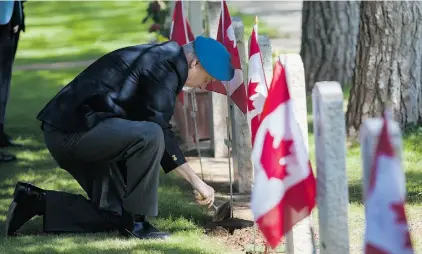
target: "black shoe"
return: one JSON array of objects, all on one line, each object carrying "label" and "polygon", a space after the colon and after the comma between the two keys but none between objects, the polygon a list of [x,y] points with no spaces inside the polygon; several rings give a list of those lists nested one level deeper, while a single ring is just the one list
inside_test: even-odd
[{"label": "black shoe", "polygon": [[32,218],[37,215],[43,215],[45,207],[45,191],[37,187],[27,183],[18,182],[16,185],[13,197],[13,200],[10,205],[9,208],[5,224],[6,224],[5,233],[10,236],[16,235],[16,231]]},{"label": "black shoe", "polygon": [[11,162],[16,160],[16,157],[14,155],[1,151],[0,152],[0,163],[3,162]]},{"label": "black shoe", "polygon": [[0,134],[0,147],[20,147],[23,145],[16,143],[13,139],[12,141],[11,137],[4,133]]},{"label": "black shoe", "polygon": [[125,234],[123,235],[136,237],[140,239],[166,239],[170,237],[170,233],[162,232],[160,231],[148,222],[146,221],[142,221],[144,222],[134,222],[133,230],[128,230],[127,228],[123,234]]}]

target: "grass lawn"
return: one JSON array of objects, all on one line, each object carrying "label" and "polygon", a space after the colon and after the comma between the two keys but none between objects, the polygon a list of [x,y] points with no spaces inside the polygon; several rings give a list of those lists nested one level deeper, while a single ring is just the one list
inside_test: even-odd
[{"label": "grass lawn", "polygon": [[[16,61],[16,65],[36,63],[48,63],[64,61],[77,61],[94,59],[108,52],[121,47],[147,42],[156,36],[146,31],[151,24],[151,20],[146,24],[141,24],[149,1],[32,1],[28,1],[25,5],[27,27],[26,32],[22,33]],[[254,16],[241,14],[238,10],[233,9],[230,15],[241,17],[245,25],[245,37],[250,35],[254,21]],[[277,35],[277,29],[270,28],[264,24],[260,24],[260,33],[273,37]]]}]

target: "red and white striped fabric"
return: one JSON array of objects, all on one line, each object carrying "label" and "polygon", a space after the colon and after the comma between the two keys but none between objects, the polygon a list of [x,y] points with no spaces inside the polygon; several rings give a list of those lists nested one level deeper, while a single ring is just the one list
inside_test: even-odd
[{"label": "red and white striped fabric", "polygon": [[208,84],[206,88],[207,90],[223,94],[228,94],[236,105],[242,112],[246,114],[247,110],[247,106],[246,89],[244,83],[243,72],[241,66],[237,44],[234,30],[228,8],[226,2],[222,1],[222,5],[217,37],[217,40],[224,45],[231,55],[232,59],[232,64],[235,68],[235,72],[234,76],[232,80],[227,82],[222,82],[218,81]]},{"label": "red and white striped fabric", "polygon": [[406,254],[414,254],[413,250],[404,207],[406,192],[405,181],[405,177],[400,165],[400,161],[394,151],[388,130],[387,116],[384,113],[384,120],[374,158],[373,164],[371,169],[369,183],[365,201],[365,217],[366,222],[365,239],[365,254],[391,254],[395,253]]},{"label": "red and white striped fabric", "polygon": [[262,63],[261,53],[257,38],[257,24],[255,24],[252,33],[249,48],[248,78],[248,82],[247,93],[248,101],[247,105],[248,109],[248,117],[249,125],[251,129],[252,143],[253,145],[255,138],[255,134],[258,128],[259,124],[259,118],[264,106],[265,100],[268,95],[268,89]]},{"label": "red and white striped fabric", "polygon": [[[170,33],[170,40],[175,41],[181,46],[186,44],[194,40],[194,36],[187,18],[186,18],[184,14],[183,1],[179,0],[176,0],[173,14],[172,19],[172,23]],[[178,97],[183,106],[184,104],[184,93],[185,92],[181,91],[178,96]]]},{"label": "red and white striped fabric", "polygon": [[312,210],[316,205],[316,184],[303,138],[293,112],[293,106],[290,96],[284,68],[279,60],[275,63],[273,80],[263,110],[253,146],[252,158],[255,169],[255,177],[251,200],[251,206],[254,217],[269,246],[273,248],[277,247],[284,235],[292,229],[294,225],[310,215]]}]

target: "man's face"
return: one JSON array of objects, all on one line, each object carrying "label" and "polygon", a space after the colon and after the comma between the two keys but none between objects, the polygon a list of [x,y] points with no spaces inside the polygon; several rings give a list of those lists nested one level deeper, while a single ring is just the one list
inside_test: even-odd
[{"label": "man's face", "polygon": [[193,88],[198,88],[205,89],[207,85],[211,82],[215,81],[205,70],[196,58],[191,61],[191,62],[189,66],[188,77],[185,83],[186,86]]}]

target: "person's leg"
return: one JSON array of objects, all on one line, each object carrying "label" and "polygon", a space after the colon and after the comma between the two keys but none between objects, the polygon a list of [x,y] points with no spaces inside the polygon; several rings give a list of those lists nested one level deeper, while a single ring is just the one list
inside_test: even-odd
[{"label": "person's leg", "polygon": [[[158,212],[158,204],[157,197],[160,163],[164,150],[164,139],[162,130],[157,124],[150,122],[140,122],[132,121],[116,118],[111,118],[103,121],[90,131],[81,136],[79,142],[75,146],[74,152],[73,156],[74,160],[97,164],[101,162],[108,162],[111,167],[107,168],[115,172],[119,171],[124,178],[121,185],[126,185],[124,187],[125,191],[123,199],[123,206],[129,213],[148,216],[156,216]],[[116,183],[113,177],[111,182]]]},{"label": "person's leg", "polygon": [[[62,192],[45,191],[44,200],[45,209],[41,215],[44,215],[44,231],[49,232],[98,232],[108,228],[108,223],[104,221],[104,213],[109,221],[109,215],[120,218],[127,233],[132,231],[134,225],[133,220],[130,228],[127,224],[127,220],[125,210],[122,206],[126,207],[131,214],[154,216],[157,214],[157,193],[160,162],[164,148],[164,140],[161,128],[154,123],[142,122],[134,122],[121,119],[107,119],[86,133],[64,134],[47,126],[45,128],[45,138],[48,149],[60,166],[68,171],[77,180],[87,193],[91,200],[87,200],[81,196]],[[144,235],[135,235],[141,238],[157,237],[162,238],[168,236],[164,234],[150,234],[144,231]],[[25,222],[11,223],[18,226],[12,227],[11,234],[28,220],[31,216],[23,216]],[[20,206],[31,210],[30,205],[36,207],[32,201],[22,202]],[[126,178],[120,183],[115,179],[116,172]],[[38,215],[37,211],[32,211],[32,216]],[[131,200],[139,204],[137,205],[130,204]],[[119,195],[118,189],[123,190]]]},{"label": "person's leg", "polygon": [[[68,232],[78,230],[86,232],[92,232],[94,222],[101,224],[102,218],[97,216],[97,219],[81,220],[85,213],[94,215],[101,211],[105,211],[109,213],[120,215],[125,211],[122,206],[128,210],[131,214],[145,216],[157,216],[157,193],[160,162],[164,149],[164,140],[161,128],[157,124],[146,122],[136,122],[113,118],[105,120],[86,133],[65,135],[56,130],[46,127],[45,132],[46,143],[52,155],[62,168],[66,169],[81,185],[91,198],[89,202],[79,196],[63,193],[47,192],[45,196],[46,209],[44,215],[44,229],[48,232]],[[156,229],[149,227],[150,231],[135,235],[141,238],[157,237],[161,238],[168,236],[164,234],[149,234]],[[116,181],[116,171],[119,176],[124,175],[123,181]],[[125,227],[126,231],[131,231],[130,227]],[[79,225],[76,229],[71,225]],[[85,220],[89,225],[83,224]]]},{"label": "person's leg", "polygon": [[[53,217],[53,221],[58,219],[61,223],[49,223],[45,232],[64,233],[81,233],[92,232],[90,233],[112,231],[118,229],[122,231],[127,227],[133,226],[132,218],[128,213],[123,216],[117,216],[112,213],[95,209],[91,203],[81,195],[77,195],[63,192],[48,190],[44,190],[28,183],[18,182],[15,187],[12,201],[9,208],[5,224],[6,235],[12,236],[18,234],[17,231],[21,226],[35,216],[45,216],[47,211],[54,209],[53,215],[61,215],[58,217]],[[46,221],[44,220],[44,229],[46,226]]]},{"label": "person's leg", "polygon": [[4,127],[5,118],[6,114],[6,107],[8,102],[11,82],[13,64],[15,57],[17,49],[19,38],[19,33],[12,34],[6,26],[2,26],[0,29],[0,94],[0,147],[13,146],[20,146],[14,142],[5,132]]},{"label": "person's leg", "polygon": [[[81,185],[89,195],[94,206],[103,211],[110,211],[116,214],[126,211],[138,218],[143,218],[147,216],[156,216],[158,212],[158,201],[157,197],[160,163],[164,149],[164,139],[162,130],[156,123],[130,121],[117,118],[111,118],[103,121],[91,130],[78,136],[77,143],[68,138],[66,145],[71,153],[61,154],[64,149],[54,149],[51,154],[56,158],[66,158],[67,162],[63,160],[61,167],[67,169]],[[45,221],[45,229],[49,231],[50,225],[61,223],[54,214],[60,210],[47,206]],[[50,148],[57,145],[51,143],[57,142],[54,133],[47,144]],[[162,237],[166,234],[151,234],[145,232],[144,236],[137,237]],[[150,231],[159,231],[148,224]],[[83,167],[79,166],[83,162]]]}]

